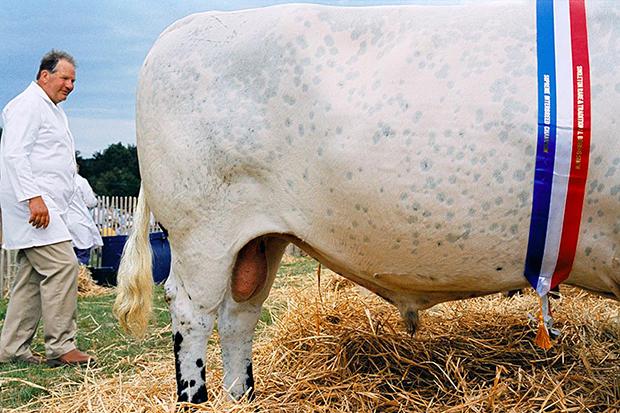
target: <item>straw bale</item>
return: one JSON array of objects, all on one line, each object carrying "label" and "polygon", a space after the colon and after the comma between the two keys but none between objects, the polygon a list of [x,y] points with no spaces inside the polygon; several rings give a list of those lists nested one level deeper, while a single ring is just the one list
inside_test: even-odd
[{"label": "straw bale", "polygon": [[83,297],[97,296],[110,293],[114,290],[107,288],[103,287],[96,284],[92,277],[91,271],[85,265],[80,265],[78,275],[78,296]]},{"label": "straw bale", "polygon": [[[199,411],[254,412],[470,412],[616,411],[620,398],[620,328],[618,324],[619,306],[617,302],[593,296],[569,287],[562,287],[562,299],[553,302],[557,326],[562,336],[548,352],[533,345],[535,327],[529,325],[527,314],[538,309],[537,297],[530,293],[509,299],[497,294],[480,298],[442,304],[422,314],[420,331],[413,338],[407,334],[395,309],[380,299],[368,296],[324,271],[319,296],[315,281],[278,285],[276,297],[284,302],[267,302],[282,309],[274,312],[273,325],[263,327],[255,342],[254,369],[257,389],[255,402],[230,403],[220,388],[222,374],[217,334],[207,356],[210,403],[194,407]],[[169,412],[174,410],[174,366],[171,351],[144,355],[125,361],[139,367],[139,374],[101,378],[95,372],[85,373],[83,383],[65,384],[67,390],[55,389],[53,395],[43,400],[43,412]]]}]

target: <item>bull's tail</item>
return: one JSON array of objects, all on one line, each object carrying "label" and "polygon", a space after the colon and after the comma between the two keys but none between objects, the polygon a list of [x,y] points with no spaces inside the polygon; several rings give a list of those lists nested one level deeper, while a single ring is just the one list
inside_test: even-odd
[{"label": "bull's tail", "polygon": [[151,247],[149,237],[150,210],[145,199],[143,188],[141,187],[136,210],[134,214],[133,230],[129,236],[124,248],[119,268],[117,280],[117,295],[114,307],[114,313],[125,331],[137,337],[141,337],[145,334],[152,309],[152,288],[153,290]]}]

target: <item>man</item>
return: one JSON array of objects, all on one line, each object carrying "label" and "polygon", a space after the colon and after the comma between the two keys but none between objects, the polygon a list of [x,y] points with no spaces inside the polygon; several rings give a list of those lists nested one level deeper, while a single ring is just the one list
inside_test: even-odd
[{"label": "man", "polygon": [[4,128],[0,149],[0,204],[2,212],[4,249],[18,249],[18,270],[8,306],[4,324],[0,338],[0,362],[16,360],[37,364],[45,362],[45,358],[33,354],[30,348],[39,320],[43,318],[47,364],[51,366],[86,364],[94,361],[93,357],[78,350],[75,343],[76,325],[78,263],[71,244],[71,237],[65,220],[69,204],[74,194],[76,168],[74,144],[65,113],[59,105],[73,91],[75,79],[75,63],[72,57],[64,52],[52,50],[42,58],[36,81],[31,83],[27,89],[7,104],[2,113]]},{"label": "man", "polygon": [[89,210],[97,206],[97,198],[88,181],[76,172],[75,179],[76,189],[75,194],[69,207],[67,218],[69,223],[68,229],[72,237],[73,247],[80,265],[89,266],[91,248],[103,245],[103,240]]}]

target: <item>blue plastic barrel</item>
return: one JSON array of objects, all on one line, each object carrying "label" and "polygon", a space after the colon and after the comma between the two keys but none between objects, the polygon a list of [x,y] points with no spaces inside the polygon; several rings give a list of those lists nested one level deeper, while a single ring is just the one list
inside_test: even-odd
[{"label": "blue plastic barrel", "polygon": [[[171,257],[169,244],[167,238],[163,232],[156,232],[149,235],[153,256],[153,278],[155,283],[159,284],[164,282],[169,275],[171,262]],[[115,274],[118,270],[120,259],[124,246],[127,240],[127,235],[120,235],[116,236],[108,236],[102,237],[103,241],[101,264],[102,267],[108,267],[113,268]]]}]

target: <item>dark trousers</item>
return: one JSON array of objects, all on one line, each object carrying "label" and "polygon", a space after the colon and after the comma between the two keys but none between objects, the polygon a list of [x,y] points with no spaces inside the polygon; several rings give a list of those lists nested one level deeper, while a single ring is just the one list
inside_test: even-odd
[{"label": "dark trousers", "polygon": [[86,266],[89,264],[90,258],[90,248],[84,249],[79,249],[74,247],[74,250],[77,257],[79,263]]}]

